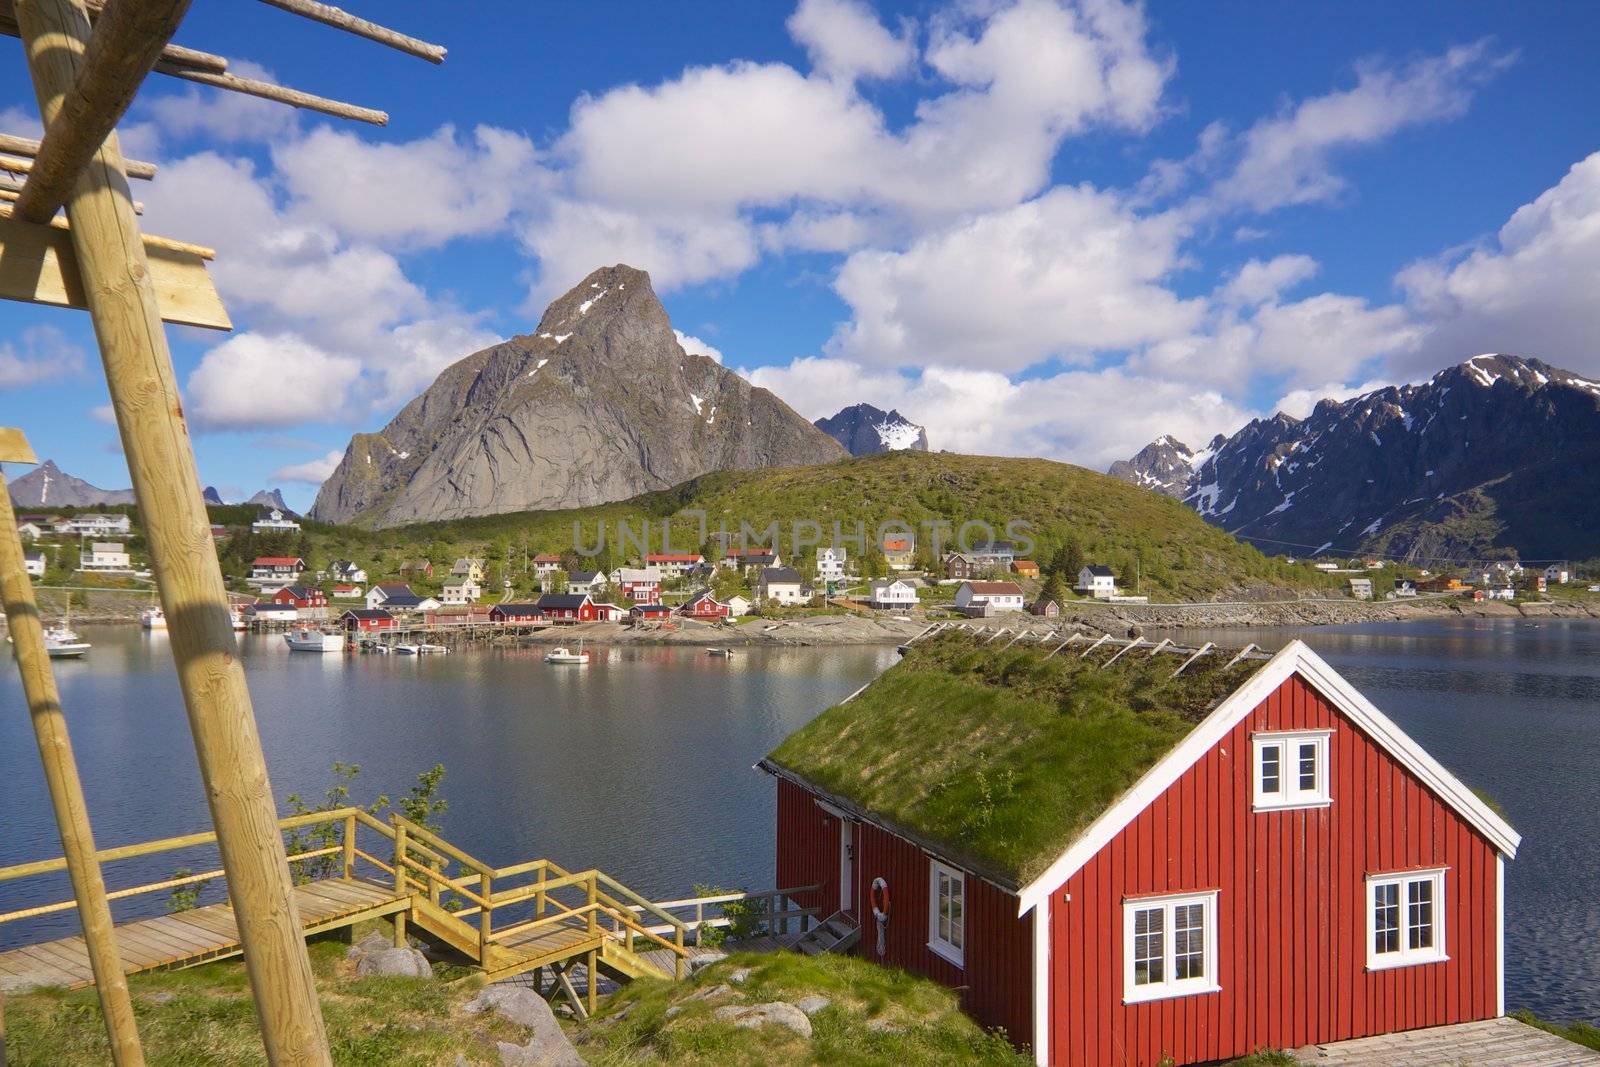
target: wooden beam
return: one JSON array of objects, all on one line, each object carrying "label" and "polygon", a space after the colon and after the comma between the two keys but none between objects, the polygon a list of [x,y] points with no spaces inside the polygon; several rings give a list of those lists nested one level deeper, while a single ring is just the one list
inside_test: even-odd
[{"label": "wooden beam", "polygon": [[0,427],[0,463],[6,462],[36,464],[37,458],[21,429]]},{"label": "wooden beam", "polygon": [[[45,643],[41,617],[25,567],[24,551],[4,478],[0,474],[0,592],[15,655],[80,918],[84,938],[115,1065],[119,1067],[142,1067],[144,1060],[128,987],[117,946],[117,937],[94,842],[84,794]],[[31,450],[19,429],[0,430],[0,457],[8,459]]]},{"label": "wooden beam", "polygon": [[[40,141],[15,135],[0,133],[0,151],[33,158],[40,147]],[[134,160],[125,160],[126,176],[148,180],[153,179],[158,168],[155,164]]]},{"label": "wooden beam", "polygon": [[334,100],[267,82],[224,73],[217,73],[196,69],[165,61],[155,63],[155,71],[174,77],[216,87],[338,117],[382,126],[387,124],[388,116],[386,112]]},{"label": "wooden beam", "polygon": [[85,48],[73,82],[50,117],[32,168],[15,206],[16,215],[27,221],[44,222],[56,213],[65,202],[81,171],[122,117],[188,9],[189,0],[108,0]]},{"label": "wooden beam", "polygon": [[262,0],[272,6],[354,34],[437,64],[442,63],[448,51],[444,47],[417,39],[353,15],[337,7],[312,0]]},{"label": "wooden beam", "polygon": [[[220,73],[226,72],[229,63],[225,57],[180,45],[168,43],[161,51],[161,58],[183,65]],[[20,36],[20,32],[15,23],[13,0],[0,0],[0,33],[12,36]],[[99,15],[106,5],[106,0],[90,0],[87,4],[93,23],[97,24]]]},{"label": "wooden beam", "polygon": [[[0,212],[0,298],[84,310],[89,306],[70,232],[67,228],[21,222]],[[146,257],[161,319],[171,323],[223,330],[232,329],[230,318],[209,276],[204,260],[195,254],[153,245],[146,241]]]},{"label": "wooden beam", "polygon": [[[168,634],[239,933],[268,1061],[274,1067],[332,1067],[328,1041],[277,821],[276,803],[238,650],[176,379],[145,252],[131,208],[117,135],[112,131],[77,181],[66,205],[79,266],[168,627]],[[79,0],[18,0],[17,13],[40,112],[48,126],[73,86],[90,33],[87,15]]]}]

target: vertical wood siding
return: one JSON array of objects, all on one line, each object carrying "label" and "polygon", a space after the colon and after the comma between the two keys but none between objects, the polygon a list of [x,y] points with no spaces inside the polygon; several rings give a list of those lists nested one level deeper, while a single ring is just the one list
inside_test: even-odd
[{"label": "vertical wood siding", "polygon": [[821,920],[837,911],[839,904],[839,821],[817,806],[813,794],[784,778],[777,778],[777,888],[787,888],[817,884],[821,890],[807,894],[797,894],[795,900],[803,906],[817,908]]},{"label": "vertical wood siding", "polygon": [[[870,824],[856,824],[856,900],[862,901],[862,935],[859,952],[869,959],[901,967],[959,990],[963,1008],[987,1028],[1003,1028],[1014,1043],[1026,1044],[1032,1040],[1032,920],[1017,918],[1018,898],[968,873],[965,880],[965,937],[963,966],[958,967],[929,948],[930,858],[919,846]],[[890,918],[885,931],[885,953],[881,960],[876,951],[876,924],[872,916],[869,893],[873,880],[880,876],[888,883],[891,899]]]},{"label": "vertical wood siding", "polygon": [[[1182,1065],[1238,1056],[1262,1047],[1281,1048],[1492,1017],[1496,1014],[1496,852],[1488,842],[1296,676],[1289,679],[1052,896],[1050,1062],[1078,1067],[1152,1067],[1167,1057]],[[1191,890],[1218,890],[1217,947],[1220,992],[1123,1005],[1123,899]],[[1444,920],[1448,961],[1367,972],[1366,875],[1446,866]],[[1330,807],[1296,811],[1252,812],[1252,732],[1330,728]]]}]

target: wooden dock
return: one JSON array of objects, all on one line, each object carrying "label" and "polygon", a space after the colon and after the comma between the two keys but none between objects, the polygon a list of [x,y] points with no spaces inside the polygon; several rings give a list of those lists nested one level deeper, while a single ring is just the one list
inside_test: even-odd
[{"label": "wooden dock", "polygon": [[1600,1053],[1511,1018],[1502,1018],[1403,1032],[1307,1047],[1293,1051],[1297,1062],[1318,1067],[1600,1067]]},{"label": "wooden dock", "polygon": [[[787,933],[791,921],[807,924],[815,912],[787,906],[788,893],[779,890],[654,903],[599,870],[571,872],[544,858],[499,868],[489,866],[434,833],[396,814],[386,823],[358,808],[344,808],[281,819],[279,829],[289,835],[295,901],[305,937],[347,928],[373,918],[392,917],[397,941],[408,933],[453,953],[494,981],[547,968],[581,1013],[593,1009],[599,971],[622,982],[638,978],[683,978],[704,929],[730,924],[721,907],[733,901],[759,900],[770,931]],[[242,947],[231,903],[225,902],[116,924],[117,951],[125,974],[186,967],[240,955]],[[44,987],[83,987],[94,983],[85,939],[73,936],[20,946],[0,953],[0,995]],[[215,834],[203,833],[101,850],[96,856],[103,867],[141,857],[215,846]],[[109,891],[111,902],[221,879],[219,869]],[[0,869],[0,884],[62,871],[66,861],[58,858]],[[70,899],[0,914],[0,925],[75,909]],[[581,998],[569,975],[582,974],[589,989]]]}]

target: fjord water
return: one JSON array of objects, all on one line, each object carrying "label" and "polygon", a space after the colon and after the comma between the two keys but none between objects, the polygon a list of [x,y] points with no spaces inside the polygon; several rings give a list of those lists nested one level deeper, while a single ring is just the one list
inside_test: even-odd
[{"label": "fjord water", "polygon": [[[546,667],[540,650],[484,650],[439,658],[289,654],[279,637],[246,637],[242,646],[276,793],[321,796],[334,760],[361,764],[354,799],[403,793],[429,765],[446,765],[444,828],[452,841],[493,864],[545,855],[572,869],[595,866],[654,896],[688,896],[697,883],[767,889],[773,882],[774,785],[751,765],[781,738],[891,665],[896,653],[889,647],[756,650],[723,661],[698,649],[596,648],[588,668]],[[1186,633],[1184,639],[1277,647],[1294,635],[1306,639],[1438,758],[1501,803],[1525,839],[1521,853],[1508,869],[1508,1003],[1555,1017],[1600,1017],[1600,861],[1600,624],[1563,622],[1511,623],[1465,620],[1315,629]],[[83,628],[96,647],[86,661],[55,664],[101,847],[209,828],[209,823],[165,636],[124,628]],[[59,848],[17,678],[7,669],[0,690],[0,866],[56,855]],[[169,877],[178,862],[199,866],[213,857],[153,857],[109,869],[111,886]],[[0,884],[0,911],[70,895],[64,880]],[[0,946],[76,931],[66,913],[0,927]]]}]

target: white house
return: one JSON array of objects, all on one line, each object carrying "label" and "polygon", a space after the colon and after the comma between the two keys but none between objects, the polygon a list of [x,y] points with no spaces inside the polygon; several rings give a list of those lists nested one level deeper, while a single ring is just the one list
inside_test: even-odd
[{"label": "white house", "polygon": [[601,587],[609,586],[611,582],[609,577],[602,569],[593,571],[573,571],[568,574],[566,592],[574,594],[587,594],[592,596],[598,594]]},{"label": "white house", "polygon": [[872,581],[870,585],[869,606],[880,609],[907,609],[915,607],[919,604],[919,593],[912,583],[899,579],[881,579]]},{"label": "white house", "polygon": [[828,547],[819,549],[816,559],[816,576],[819,581],[828,582],[838,582],[844,579],[846,564],[846,550],[841,547]]},{"label": "white house", "polygon": [[297,620],[299,616],[298,610],[292,603],[280,604],[267,600],[261,600],[245,609],[258,621],[292,622]]},{"label": "white house", "polygon": [[25,556],[25,571],[29,576],[37,578],[43,577],[46,566],[45,554],[41,551],[26,551]]},{"label": "white house", "polygon": [[272,508],[262,513],[260,518],[252,523],[252,530],[257,533],[290,532],[298,532],[301,528],[300,524],[287,516],[280,509]]},{"label": "white house", "polygon": [[44,536],[45,530],[40,524],[32,521],[19,521],[17,525],[18,537],[25,542],[33,542]]},{"label": "white house", "polygon": [[1415,584],[1409,580],[1403,579],[1396,583],[1396,586],[1391,596],[1395,598],[1413,598],[1417,596],[1417,590]]},{"label": "white house", "polygon": [[86,513],[72,518],[57,528],[61,532],[75,534],[83,537],[117,535],[128,535],[131,531],[131,518],[125,514],[112,514]]},{"label": "white house", "polygon": [[459,558],[454,561],[451,571],[452,577],[463,578],[469,578],[475,582],[480,583],[486,578],[486,560],[481,558]]},{"label": "white house", "polygon": [[1349,578],[1348,582],[1350,594],[1353,598],[1363,600],[1371,600],[1373,596],[1372,580],[1368,578]]},{"label": "white house", "polygon": [[376,609],[383,606],[385,602],[396,597],[408,597],[416,595],[408,584],[379,583],[371,586],[366,595],[365,601],[368,609]]},{"label": "white house", "polygon": [[1024,593],[1016,583],[1004,581],[966,581],[958,588],[954,602],[956,609],[964,611],[970,608],[986,608],[996,613],[1024,610]]},{"label": "white house", "polygon": [[441,598],[444,605],[464,605],[476,603],[482,595],[482,589],[478,582],[471,577],[464,576],[447,579],[442,586]]},{"label": "white house", "polygon": [[1338,563],[1328,561],[1321,561],[1314,564],[1314,569],[1324,572],[1333,572],[1339,569]]},{"label": "white house", "polygon": [[741,617],[749,614],[752,605],[749,599],[741,595],[735,595],[726,601],[731,617]]},{"label": "white house", "polygon": [[115,542],[93,542],[87,552],[82,552],[80,558],[80,569],[84,571],[113,572],[132,570],[130,558],[123,545]]},{"label": "white house", "polygon": [[1086,565],[1080,569],[1074,591],[1092,596],[1098,599],[1108,599],[1117,595],[1115,576],[1109,568],[1099,565]]},{"label": "white house", "polygon": [[329,570],[333,579],[340,582],[355,585],[365,583],[368,576],[365,570],[352,561],[346,560],[335,560],[330,565]]},{"label": "white house", "polygon": [[809,599],[803,588],[803,579],[799,571],[792,568],[768,567],[761,571],[756,591],[757,600],[783,605],[805,604]]},{"label": "white house", "polygon": [[1551,564],[1545,568],[1544,573],[1547,583],[1565,584],[1571,580],[1571,571],[1563,565]]},{"label": "white house", "polygon": [[306,567],[305,561],[298,557],[258,557],[252,562],[249,582],[263,591],[272,590],[297,583]]},{"label": "white house", "polygon": [[656,568],[665,578],[678,578],[686,575],[702,565],[704,561],[699,553],[655,553],[646,555],[645,563],[647,568]]},{"label": "white house", "polygon": [[639,604],[652,604],[660,602],[660,586],[664,577],[660,569],[652,566],[643,568],[617,568],[615,582],[623,596]]}]

